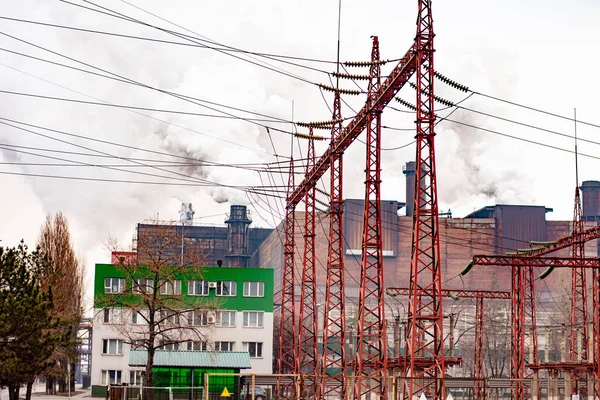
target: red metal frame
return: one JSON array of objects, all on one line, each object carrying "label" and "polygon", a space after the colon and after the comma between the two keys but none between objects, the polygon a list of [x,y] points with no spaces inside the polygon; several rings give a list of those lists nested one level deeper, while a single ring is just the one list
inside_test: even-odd
[{"label": "red metal frame", "polygon": [[545,257],[493,255],[473,255],[473,261],[474,265],[502,266],[539,267],[552,267],[556,268],[561,267],[572,268],[576,267],[591,268],[596,268],[600,267],[600,258],[594,257],[580,259],[576,259],[568,257]]},{"label": "red metal frame", "polygon": [[[524,311],[525,317],[525,326],[529,328],[528,331],[524,331],[524,349],[528,364],[535,366],[539,365],[539,361],[538,342],[536,326],[536,300],[534,280],[534,271],[533,267],[528,266],[523,269],[525,305]],[[539,377],[539,370],[535,369],[525,370],[525,378],[536,378],[531,380],[530,390],[536,392],[538,399],[540,394]],[[530,354],[533,356],[529,359]]]},{"label": "red metal frame", "polygon": [[[314,186],[318,180],[322,177],[329,167],[336,154],[342,154],[367,126],[367,117],[370,112],[370,108],[369,104],[365,104],[342,131],[338,137],[332,139],[328,148],[322,156],[317,161],[314,168],[305,177],[288,198],[288,205],[296,205],[303,200],[306,187]],[[381,85],[379,89],[373,96],[375,100],[371,103],[378,108],[383,109],[393,98],[400,89],[405,85],[415,72],[417,67],[415,43],[408,50]]]},{"label": "red metal frame", "polygon": [[[323,348],[320,373],[322,377],[320,388],[319,398],[326,398],[330,396],[345,399],[347,387],[345,378],[347,365],[346,346],[346,318],[344,282],[343,227],[343,198],[342,194],[343,182],[342,175],[343,153],[332,153],[330,163],[330,214],[329,243],[327,265],[327,277],[325,298],[323,340]],[[340,121],[333,126],[331,133],[333,143],[337,140],[342,131],[341,101],[340,94],[336,91],[333,106],[333,121]]]},{"label": "red metal frame", "polygon": [[474,400],[481,400],[485,399],[484,362],[484,297],[476,297],[475,337],[474,372],[475,383],[474,388]]},{"label": "red metal frame", "polygon": [[595,268],[592,272],[592,281],[593,320],[594,349],[594,359],[595,363],[594,374],[594,398],[596,399],[600,398],[600,321],[600,271]]},{"label": "red metal frame", "polygon": [[[284,374],[295,373],[298,369],[298,351],[296,331],[294,276],[294,262],[295,240],[294,236],[295,214],[295,205],[288,203],[286,208],[285,225],[284,263],[282,288],[280,322],[280,327],[278,365],[278,374]],[[296,398],[296,388],[293,382],[278,377],[277,385],[276,389],[278,398]],[[294,186],[294,161],[292,157],[290,160],[290,171],[288,181],[288,195]]]},{"label": "red metal frame", "polygon": [[354,397],[358,399],[363,397],[387,399],[387,384],[384,377],[387,373],[387,352],[385,323],[383,262],[381,234],[380,160],[381,144],[381,117],[382,107],[376,103],[376,96],[381,86],[378,36],[374,36],[373,40],[367,105],[370,111],[367,116],[366,137],[366,165],[364,222],[363,229],[360,287],[358,303],[357,340],[356,360],[354,367],[355,382],[354,387]]},{"label": "red metal frame", "polygon": [[[317,338],[318,326],[318,320],[316,290],[315,245],[316,211],[315,205],[316,201],[316,191],[314,186],[307,188],[305,196],[304,246],[301,300],[298,337],[299,345],[299,361],[298,372],[304,374],[312,374],[318,370],[318,342]],[[306,170],[308,173],[314,166],[315,158],[314,139],[308,139],[308,144]],[[316,380],[305,381],[303,389],[303,397],[313,397],[316,392]],[[309,137],[313,137],[313,128],[309,128]]]},{"label": "red metal frame", "polygon": [[522,260],[515,260],[517,264],[512,266],[511,272],[512,280],[511,290],[512,294],[511,307],[511,336],[512,340],[511,353],[511,378],[512,382],[511,389],[511,400],[521,400],[525,399],[525,386],[524,384],[525,372],[525,276],[528,268],[523,268],[525,265]]},{"label": "red metal frame", "polygon": [[[417,56],[416,67],[416,85],[417,89],[416,110],[416,156],[415,193],[413,219],[409,301],[408,308],[408,326],[406,376],[410,378],[406,380],[405,397],[411,399],[422,394],[445,400],[445,365],[443,335],[443,324],[440,259],[437,186],[434,138],[434,123],[435,119],[434,106],[434,37],[431,1],[421,0],[419,6],[415,44]],[[419,358],[424,358],[429,361],[423,365]]]},{"label": "red metal frame", "polygon": [[[588,321],[586,272],[584,268],[572,268],[572,282],[570,334],[569,360],[573,361],[588,361]],[[573,217],[572,230],[573,236],[580,234],[584,231],[583,224],[581,203],[579,187],[575,187],[575,192],[574,213]],[[572,248],[572,257],[580,259],[585,258],[585,243],[580,241],[574,241]],[[572,393],[578,393],[578,375],[575,370],[571,372]],[[587,393],[587,382],[580,388]],[[581,340],[580,344],[581,348],[578,347],[578,340]]]}]

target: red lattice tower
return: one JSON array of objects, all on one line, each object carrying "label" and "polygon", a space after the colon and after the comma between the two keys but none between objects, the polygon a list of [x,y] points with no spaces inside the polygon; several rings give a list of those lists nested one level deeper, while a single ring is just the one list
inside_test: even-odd
[{"label": "red lattice tower", "polygon": [[515,265],[511,267],[512,284],[511,289],[512,294],[511,309],[511,336],[512,340],[511,353],[511,378],[512,382],[511,389],[511,400],[523,400],[525,397],[525,387],[524,383],[525,373],[525,311],[526,307],[525,296],[525,291],[526,270],[532,268],[528,266],[523,268],[522,260],[516,260]]},{"label": "red lattice tower", "polygon": [[[536,318],[537,312],[534,279],[534,267],[524,267],[522,272],[524,280],[524,305],[525,317],[524,326],[528,327],[528,331],[524,331],[524,340],[523,344],[524,348],[524,354],[529,363],[535,366],[539,366],[538,337],[537,339]],[[530,390],[534,391],[538,397],[540,392],[539,381],[539,370],[536,368],[525,370],[525,378],[535,378],[530,381],[531,385]]]},{"label": "red lattice tower", "polygon": [[[282,277],[280,325],[279,337],[278,374],[287,374],[296,373],[298,369],[298,352],[296,330],[294,276],[294,257],[295,241],[294,237],[295,213],[295,204],[288,201],[285,217],[284,267]],[[276,389],[278,398],[295,398],[296,394],[296,387],[292,380],[279,376]],[[288,182],[288,198],[294,189],[294,162],[293,157],[290,160],[290,168]]]},{"label": "red lattice tower", "polygon": [[431,1],[421,0],[419,4],[416,43],[417,60],[416,79],[417,92],[416,111],[416,148],[415,196],[413,214],[412,244],[408,317],[409,321],[406,359],[406,385],[405,396],[411,399],[424,393],[437,399],[445,399],[445,362],[444,355],[439,233],[437,186],[434,139],[434,37]]},{"label": "red lattice tower", "polygon": [[600,398],[600,321],[600,271],[597,269],[593,269],[592,276],[592,298],[593,304],[592,308],[593,312],[593,320],[594,350],[594,360],[595,362],[593,391],[594,389],[594,398],[596,399]]},{"label": "red lattice tower", "polygon": [[[330,214],[329,241],[327,265],[327,275],[324,312],[323,348],[320,374],[322,378],[319,398],[332,397],[345,399],[347,387],[345,378],[347,365],[346,350],[346,333],[344,276],[345,272],[343,250],[343,212],[342,181],[343,152],[332,152],[331,157],[330,180]],[[331,142],[336,142],[339,138],[342,131],[341,101],[340,93],[336,91],[334,99],[332,119],[334,123],[331,133]]]},{"label": "red lattice tower", "polygon": [[[588,356],[587,348],[588,344],[588,325],[587,294],[586,271],[582,268],[572,268],[572,288],[570,320],[570,344],[569,353],[571,361],[588,361]],[[580,194],[579,187],[575,187],[575,193],[574,212],[572,226],[572,235],[575,236],[584,232]],[[585,257],[585,243],[581,241],[574,241],[572,248],[572,257],[581,259]],[[572,377],[572,393],[578,393],[577,373],[573,372]],[[587,389],[585,386],[580,389]]]},{"label": "red lattice tower", "polygon": [[[317,321],[318,317],[317,310],[316,290],[315,245],[316,211],[315,207],[316,197],[315,186],[308,186],[306,190],[305,199],[304,249],[303,264],[299,335],[299,373],[306,374],[314,374],[318,369],[317,359],[318,361]],[[315,166],[315,153],[312,126],[309,130],[306,170],[307,174]],[[303,397],[312,397],[316,392],[316,379],[305,381]]]},{"label": "red lattice tower", "polygon": [[475,335],[474,373],[475,382],[474,387],[474,400],[482,400],[485,398],[484,363],[484,298],[479,296],[476,300]]},{"label": "red lattice tower", "polygon": [[369,398],[375,398],[387,399],[387,385],[383,376],[387,375],[387,365],[384,296],[384,278],[381,233],[380,161],[381,143],[381,116],[382,108],[378,106],[375,97],[381,86],[380,72],[381,68],[378,37],[374,36],[371,56],[370,79],[368,91],[368,110],[366,132],[366,164],[364,224],[363,229],[360,288],[358,304],[357,349],[354,370],[355,379],[354,390],[354,397],[358,399],[365,395]]}]

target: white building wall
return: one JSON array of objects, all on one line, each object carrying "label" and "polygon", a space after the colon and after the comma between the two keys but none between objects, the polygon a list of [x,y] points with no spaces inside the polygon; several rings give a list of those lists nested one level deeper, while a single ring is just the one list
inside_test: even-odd
[{"label": "white building wall", "polygon": [[[263,313],[263,327],[254,328],[250,327],[243,327],[243,311],[236,311],[236,327],[221,327],[213,325],[201,328],[208,342],[208,350],[214,350],[214,342],[235,342],[233,351],[244,351],[243,342],[259,342],[263,343],[261,358],[251,358],[252,369],[243,370],[240,372],[255,373],[272,373],[273,351],[273,313],[267,312]],[[128,336],[126,332],[131,332],[135,329],[140,330],[145,326],[128,323],[131,319],[130,313],[124,316],[125,324],[107,324],[103,322],[103,309],[94,309],[94,316],[92,351],[92,364],[91,385],[102,385],[102,370],[122,370],[122,382],[130,383],[129,353],[131,346],[123,343],[123,355],[110,355],[102,354],[103,346],[103,339],[124,339]],[[197,337],[190,336],[190,340],[198,340]]]}]

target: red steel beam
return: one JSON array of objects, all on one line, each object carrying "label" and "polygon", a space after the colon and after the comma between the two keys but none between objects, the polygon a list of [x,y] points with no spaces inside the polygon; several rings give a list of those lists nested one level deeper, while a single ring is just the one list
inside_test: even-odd
[{"label": "red steel beam", "polygon": [[[415,42],[417,55],[416,66],[416,149],[415,194],[413,210],[412,244],[410,274],[410,291],[408,301],[408,328],[406,358],[404,398],[411,399],[423,395],[439,399],[446,399],[445,382],[445,371],[446,367],[444,349],[442,291],[442,272],[440,266],[440,253],[438,209],[437,177],[435,155],[434,67],[434,36],[431,0],[419,0]],[[431,359],[425,368],[418,365],[418,360],[423,357]]]},{"label": "red steel beam", "polygon": [[365,397],[371,399],[387,399],[388,386],[386,381],[387,369],[387,354],[384,300],[384,281],[381,222],[381,192],[380,188],[381,178],[380,158],[381,148],[381,114],[384,106],[376,103],[381,83],[381,71],[378,36],[374,36],[372,49],[367,106],[370,111],[367,116],[366,137],[366,153],[364,215],[361,264],[360,289],[358,302],[357,343],[356,361],[354,367],[355,382],[354,387],[354,397],[358,399]]},{"label": "red steel beam", "polygon": [[[299,373],[306,374],[311,374],[318,370],[318,357],[317,324],[318,320],[316,292],[315,241],[316,217],[316,191],[314,186],[307,188],[305,195],[304,248],[301,293],[301,301],[299,331]],[[309,171],[314,166],[315,154],[313,135],[313,128],[309,128],[309,134],[306,170]],[[316,390],[316,379],[305,381],[302,394],[304,398],[314,397]]]},{"label": "red steel beam", "polygon": [[[511,299],[511,293],[508,291],[498,291],[476,290],[455,290],[441,289],[442,296],[447,297],[473,298],[496,299]],[[386,289],[386,293],[393,296],[397,295],[400,296],[408,296],[410,289],[408,288],[402,288],[392,287]]]},{"label": "red steel beam", "polygon": [[485,398],[484,363],[484,297],[480,297],[476,297],[476,307],[475,330],[474,374],[475,381],[474,388],[474,400],[484,400]]},{"label": "red steel beam", "polygon": [[599,225],[573,234],[559,239],[557,241],[546,244],[541,244],[538,242],[532,242],[530,246],[536,246],[532,249],[527,251],[526,255],[539,256],[551,253],[562,249],[571,247],[576,243],[585,243],[585,242],[600,238],[600,225]]},{"label": "red steel beam", "polygon": [[[295,206],[286,207],[285,223],[284,266],[282,280],[282,291],[280,319],[279,345],[278,364],[278,374],[286,374],[295,373],[298,371],[298,352],[296,330],[294,276],[294,253],[295,241],[294,237],[295,213]],[[281,375],[277,379],[276,394],[278,398],[296,398],[296,387],[293,381],[284,379]],[[294,186],[294,163],[293,158],[290,161],[290,171],[288,181],[288,192],[289,194]]]},{"label": "red steel beam", "polygon": [[372,108],[375,107],[382,110],[392,99],[396,94],[408,81],[415,72],[417,67],[416,58],[416,46],[414,43],[390,73],[387,78],[381,85],[378,91],[373,96],[374,100],[366,103],[350,122],[342,131],[338,137],[332,139],[328,148],[325,152],[319,159],[312,170],[308,172],[303,180],[288,198],[288,206],[295,206],[303,200],[305,191],[308,187],[316,185],[316,183],[325,173],[330,166],[332,161],[341,155],[360,134],[365,128],[367,124],[367,118]]},{"label": "red steel beam", "polygon": [[502,266],[529,267],[551,267],[558,268],[562,267],[569,268],[600,268],[600,257],[577,259],[565,257],[546,257],[502,255],[474,255],[472,261],[473,265]]},{"label": "red steel beam", "polygon": [[[343,184],[342,174],[343,170],[343,155],[339,153],[338,157],[331,156],[330,183],[330,217],[326,291],[325,298],[323,340],[323,348],[320,373],[322,379],[318,398],[327,398],[331,397],[346,399],[347,382],[345,378],[347,365],[346,346],[346,320],[344,279],[345,271],[344,267],[343,206],[342,188]],[[332,140],[336,139],[342,131],[341,101],[339,92],[335,92],[332,121],[340,121],[334,125],[331,132]]]}]

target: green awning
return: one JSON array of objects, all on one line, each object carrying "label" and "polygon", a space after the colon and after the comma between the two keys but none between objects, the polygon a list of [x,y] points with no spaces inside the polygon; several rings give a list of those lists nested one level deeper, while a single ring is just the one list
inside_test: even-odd
[{"label": "green awning", "polygon": [[[179,351],[157,350],[154,356],[153,367],[186,367],[209,368],[221,368],[244,369],[251,368],[250,356],[248,352],[225,352],[203,351]],[[129,356],[129,366],[136,367],[145,367],[147,360],[147,350],[131,350]]]}]

